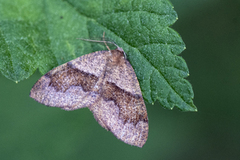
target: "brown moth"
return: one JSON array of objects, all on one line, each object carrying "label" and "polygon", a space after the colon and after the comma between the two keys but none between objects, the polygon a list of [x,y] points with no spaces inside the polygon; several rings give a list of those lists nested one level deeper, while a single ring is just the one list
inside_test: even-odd
[{"label": "brown moth", "polygon": [[146,107],[144,102],[136,75],[131,65],[125,56],[123,49],[117,46],[116,50],[99,51],[84,55],[57,67],[50,71],[40,78],[32,88],[30,93],[30,97],[45,105],[53,107],[59,107],[65,110],[72,110],[87,107],[92,111],[95,118],[102,127],[111,132],[119,139],[128,144],[140,147],[144,145],[148,137],[148,119]]}]

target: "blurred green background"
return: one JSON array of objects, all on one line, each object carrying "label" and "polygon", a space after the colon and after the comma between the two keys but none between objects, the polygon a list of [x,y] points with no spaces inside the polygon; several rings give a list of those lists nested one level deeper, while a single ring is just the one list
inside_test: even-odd
[{"label": "blurred green background", "polygon": [[190,160],[195,159],[239,159],[240,155],[240,50],[240,0],[171,0],[179,16],[179,20],[172,26],[182,37],[188,48],[181,55],[186,61],[190,70],[190,76],[188,79],[193,86],[195,95],[194,102],[199,111],[197,113],[187,112],[181,112],[176,109],[172,111],[164,109],[157,103],[154,105],[147,104],[148,115],[150,128],[148,141],[143,148],[139,148],[128,145],[115,138],[112,133],[105,130],[95,121],[91,112],[86,108],[68,112],[57,108],[52,108],[46,107],[36,102],[29,97],[29,92],[34,83],[42,76],[37,71],[32,77],[17,84],[0,75],[0,159],[25,160],[32,159],[36,160],[45,159],[57,159],[62,160],[69,159],[73,160],[78,159],[123,159],[127,160],[158,159]]}]

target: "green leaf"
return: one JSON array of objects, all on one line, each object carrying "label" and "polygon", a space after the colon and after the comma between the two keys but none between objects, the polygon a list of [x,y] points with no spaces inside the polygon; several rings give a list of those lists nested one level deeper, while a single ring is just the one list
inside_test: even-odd
[{"label": "green leaf", "polygon": [[43,74],[47,72],[52,68],[83,55],[99,50],[106,50],[104,45],[77,40],[76,38],[86,38],[90,39],[102,37],[104,31],[106,33],[105,37],[112,40],[127,52],[127,57],[134,69],[139,81],[144,98],[147,102],[152,103],[157,100],[165,107],[171,109],[175,106],[184,111],[198,111],[193,103],[193,92],[190,83],[185,79],[189,74],[187,66],[184,60],[178,56],[186,47],[179,34],[169,27],[177,20],[177,15],[171,4],[168,0],[67,0],[63,1],[55,0],[12,0],[10,1],[0,0],[0,70],[3,75],[12,80],[17,82],[29,77],[38,69]]}]

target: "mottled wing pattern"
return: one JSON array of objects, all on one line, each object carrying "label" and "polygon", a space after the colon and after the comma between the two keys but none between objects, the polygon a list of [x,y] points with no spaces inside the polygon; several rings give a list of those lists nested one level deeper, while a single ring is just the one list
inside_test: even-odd
[{"label": "mottled wing pattern", "polygon": [[[50,71],[39,79],[33,87],[30,93],[30,97],[34,98],[37,101],[45,105],[55,107],[60,107],[66,110],[72,110],[89,106],[97,100],[99,96],[97,93],[91,92],[98,81],[100,75],[105,69],[106,61],[106,57],[102,56],[103,51],[99,51],[90,54],[84,55],[80,57],[69,62],[59,66]],[[101,63],[99,66],[99,61]]]},{"label": "mottled wing pattern", "polygon": [[80,108],[87,107],[93,112],[94,116],[101,126],[110,131],[119,139],[120,139],[126,143],[140,147],[144,145],[148,136],[148,118],[146,109],[137,78],[133,69],[129,62],[124,58],[123,51],[120,47],[115,50],[109,51],[100,51],[85,55],[78,58],[55,68],[40,78],[33,87],[30,93],[30,97],[34,98],[37,101],[45,105],[55,107],[60,107],[66,110],[72,110]]},{"label": "mottled wing pattern", "polygon": [[146,109],[137,78],[133,69],[129,62],[125,59],[122,52],[117,49],[112,51],[111,50],[112,54],[108,60],[103,82],[100,93],[101,98],[93,105],[90,108],[99,124],[108,130],[110,130],[116,137],[120,139],[126,143],[140,147],[144,145],[147,139],[148,135],[148,120],[147,113]]}]

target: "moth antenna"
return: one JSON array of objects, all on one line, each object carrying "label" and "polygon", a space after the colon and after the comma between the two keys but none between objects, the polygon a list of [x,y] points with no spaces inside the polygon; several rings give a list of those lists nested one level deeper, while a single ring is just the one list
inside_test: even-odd
[{"label": "moth antenna", "polygon": [[[75,38],[77,39],[84,40],[82,41],[96,42],[104,43],[110,52],[110,49],[107,45],[106,43],[109,43],[115,45],[119,50],[123,51],[124,55],[124,58],[127,59],[126,53],[124,52],[122,48],[119,47],[116,43],[111,41],[107,41],[103,40],[103,41],[98,40],[94,40],[81,38]],[[104,34],[103,37],[104,39]]]},{"label": "moth antenna", "polygon": [[111,51],[105,40],[105,30],[103,33],[103,39],[104,43],[110,52],[111,54]]},{"label": "moth antenna", "polygon": [[109,41],[105,41],[95,40],[80,38],[75,38],[78,39],[85,41],[96,42],[110,43],[114,45],[118,48],[121,48],[113,42]]}]

